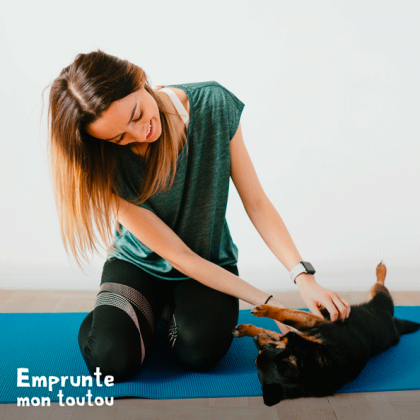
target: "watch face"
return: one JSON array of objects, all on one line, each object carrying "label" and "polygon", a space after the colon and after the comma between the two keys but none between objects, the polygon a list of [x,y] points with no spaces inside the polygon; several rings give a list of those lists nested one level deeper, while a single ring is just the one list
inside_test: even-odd
[{"label": "watch face", "polygon": [[315,272],[315,270],[311,263],[307,262],[302,262],[302,263],[305,267],[308,273],[310,274],[314,274]]}]

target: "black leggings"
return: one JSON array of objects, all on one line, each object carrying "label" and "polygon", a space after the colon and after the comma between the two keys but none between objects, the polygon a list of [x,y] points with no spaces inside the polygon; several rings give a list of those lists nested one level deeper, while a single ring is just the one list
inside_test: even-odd
[{"label": "black leggings", "polygon": [[[79,330],[78,341],[81,352],[91,376],[99,366],[103,378],[107,375],[112,375],[115,382],[127,381],[139,369],[151,349],[153,338],[153,334],[167,304],[174,310],[168,326],[168,339],[174,355],[184,369],[194,371],[202,371],[210,369],[220,361],[228,351],[233,340],[232,330],[237,325],[239,313],[239,299],[208,287],[193,279],[179,280],[164,280],[153,276],[131,263],[111,257],[104,265],[101,282],[101,288],[97,296],[95,307],[84,319]],[[224,266],[223,268],[234,274],[239,275],[237,266]]]}]

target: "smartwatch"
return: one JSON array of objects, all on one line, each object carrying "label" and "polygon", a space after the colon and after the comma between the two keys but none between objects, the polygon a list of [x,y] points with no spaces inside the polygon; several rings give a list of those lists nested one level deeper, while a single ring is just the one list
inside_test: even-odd
[{"label": "smartwatch", "polygon": [[315,270],[312,264],[308,262],[301,261],[300,263],[293,268],[290,272],[290,276],[291,278],[294,282],[296,285],[296,277],[300,274],[302,273],[315,274]]}]

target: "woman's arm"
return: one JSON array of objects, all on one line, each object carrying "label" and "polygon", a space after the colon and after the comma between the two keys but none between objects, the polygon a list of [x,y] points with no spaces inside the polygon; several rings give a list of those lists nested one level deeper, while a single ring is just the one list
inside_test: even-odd
[{"label": "woman's arm", "polygon": [[[276,209],[266,195],[262,188],[244,143],[240,123],[238,129],[230,143],[231,155],[231,176],[241,198],[248,216],[267,245],[273,253],[285,267],[289,271],[303,260],[296,247],[284,223]],[[296,283],[300,290],[303,299],[313,314],[323,317],[317,306],[321,304],[326,307],[330,314],[332,320],[349,317],[350,309],[350,304],[334,293],[317,284],[314,275],[303,273],[296,278]]]},{"label": "woman's arm", "polygon": [[263,304],[269,295],[246,282],[234,274],[194,253],[181,239],[175,232],[150,210],[132,204],[127,201],[115,196],[119,203],[120,208],[118,213],[113,209],[117,219],[124,227],[149,248],[166,260],[176,269],[187,276],[211,288],[241,299],[253,305]]},{"label": "woman's arm", "polygon": [[274,254],[285,267],[289,271],[299,263],[302,259],[287,229],[280,216],[264,192],[245,146],[241,130],[240,123],[238,129],[230,144],[231,152],[231,176],[243,203],[248,216],[267,245]]}]

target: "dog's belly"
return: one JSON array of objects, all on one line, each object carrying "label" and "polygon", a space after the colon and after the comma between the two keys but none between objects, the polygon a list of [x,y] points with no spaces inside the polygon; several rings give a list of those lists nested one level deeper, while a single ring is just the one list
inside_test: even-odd
[{"label": "dog's belly", "polygon": [[356,307],[352,312],[347,322],[332,324],[332,330],[329,335],[330,340],[335,342],[335,346],[345,348],[348,355],[354,361],[369,358],[385,350],[395,343],[398,337],[398,334],[392,317],[384,311],[376,312],[369,311],[362,307]]}]

